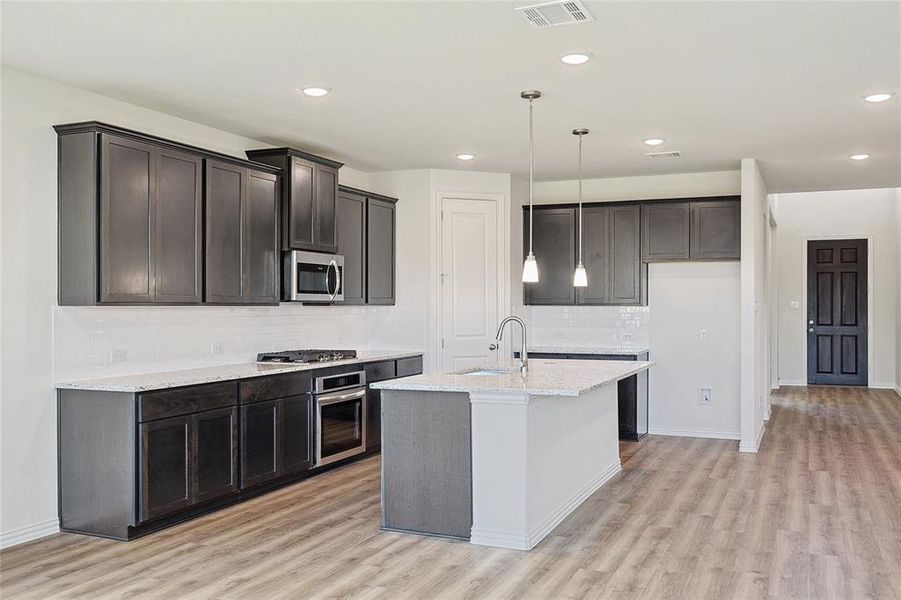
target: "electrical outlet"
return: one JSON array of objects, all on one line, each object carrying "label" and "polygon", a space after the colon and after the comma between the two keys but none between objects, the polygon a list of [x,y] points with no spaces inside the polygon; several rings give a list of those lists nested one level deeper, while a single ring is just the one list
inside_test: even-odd
[{"label": "electrical outlet", "polygon": [[623,341],[632,341],[633,339],[633,334],[630,332],[624,332],[622,335]]},{"label": "electrical outlet", "polygon": [[790,309],[795,310],[799,309],[799,301],[795,300],[791,300],[789,304],[790,304]]},{"label": "electrical outlet", "polygon": [[110,359],[112,363],[123,362],[127,360],[127,350],[123,349],[115,349],[110,351]]},{"label": "electrical outlet", "polygon": [[210,347],[210,355],[217,355],[222,354],[224,350],[224,346],[223,342],[219,341],[214,341],[216,342],[211,342]]},{"label": "electrical outlet", "polygon": [[712,389],[708,387],[701,387],[698,401],[699,405],[712,405]]},{"label": "electrical outlet", "polygon": [[699,333],[699,337],[700,341],[708,341],[709,337],[707,329],[700,329]]}]

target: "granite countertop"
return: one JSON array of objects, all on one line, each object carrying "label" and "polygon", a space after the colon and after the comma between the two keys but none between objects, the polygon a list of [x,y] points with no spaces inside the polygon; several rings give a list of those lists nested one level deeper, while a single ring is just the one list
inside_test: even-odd
[{"label": "granite countertop", "polygon": [[624,355],[637,355],[650,352],[650,348],[645,347],[625,346],[599,346],[577,345],[558,345],[554,346],[546,345],[538,345],[527,348],[530,353],[550,353],[573,354],[596,354],[601,355],[605,354]]},{"label": "granite countertop", "polygon": [[140,392],[216,382],[319,369],[323,368],[421,356],[424,352],[416,352],[384,351],[386,352],[358,353],[357,358],[325,363],[241,363],[180,370],[166,371],[74,381],[58,382],[54,386],[59,389],[122,392]]},{"label": "granite countertop", "polygon": [[[472,375],[466,373],[475,369],[459,372],[419,375],[371,384],[372,388],[389,390],[501,393],[510,393],[536,395],[576,396],[628,377],[651,367],[655,363],[640,361],[625,361],[530,359],[528,373],[524,376],[517,370],[493,375]],[[508,363],[501,367],[511,369],[515,363]]]}]

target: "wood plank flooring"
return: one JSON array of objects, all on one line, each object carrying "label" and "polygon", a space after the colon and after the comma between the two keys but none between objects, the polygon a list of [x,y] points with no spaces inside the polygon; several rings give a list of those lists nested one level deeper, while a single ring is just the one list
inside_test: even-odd
[{"label": "wood plank flooring", "polygon": [[901,399],[894,392],[849,388],[786,388],[777,394],[761,451],[756,455],[738,454],[735,442],[654,436],[638,444],[623,443],[624,471],[590,498],[533,551],[524,553],[379,530],[379,462],[373,458],[128,544],[64,533],[0,552],[0,594],[4,598],[602,598],[812,598],[901,598]]}]

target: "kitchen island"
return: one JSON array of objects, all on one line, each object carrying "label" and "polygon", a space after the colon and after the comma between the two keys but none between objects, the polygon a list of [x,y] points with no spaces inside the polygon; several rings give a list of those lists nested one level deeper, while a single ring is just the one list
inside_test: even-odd
[{"label": "kitchen island", "polygon": [[378,383],[372,386],[382,390],[382,526],[386,529],[467,539],[474,544],[529,550],[536,545],[582,502],[621,470],[618,445],[617,381],[648,369],[654,363],[643,361],[597,361],[531,360],[526,375],[513,368],[422,375]]}]

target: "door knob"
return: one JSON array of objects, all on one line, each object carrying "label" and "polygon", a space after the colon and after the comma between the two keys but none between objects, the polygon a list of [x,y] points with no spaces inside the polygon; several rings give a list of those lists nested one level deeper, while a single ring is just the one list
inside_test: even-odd
[{"label": "door knob", "polygon": [[496,350],[498,347],[499,346],[495,343],[491,343],[489,346],[489,350]]},{"label": "door knob", "polygon": [[808,321],[809,325],[813,325],[814,323],[814,319],[813,321],[812,319]]},{"label": "door knob", "polygon": [[814,329],[813,328],[809,328],[808,331],[808,332],[813,333],[814,331]]}]

